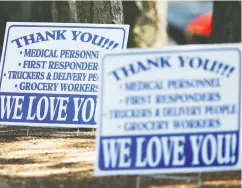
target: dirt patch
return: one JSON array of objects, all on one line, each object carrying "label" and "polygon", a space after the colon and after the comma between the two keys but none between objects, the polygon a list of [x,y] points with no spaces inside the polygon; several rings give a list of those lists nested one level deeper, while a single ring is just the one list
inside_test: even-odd
[{"label": "dirt patch", "polygon": [[[76,130],[68,129],[31,128],[29,136],[26,136],[27,127],[14,127],[0,126],[0,187],[7,183],[12,188],[103,188],[130,188],[135,187],[136,181],[136,176],[127,176],[97,177],[93,177],[93,167],[95,160],[95,132],[81,130],[78,136]],[[240,172],[229,172],[225,173],[206,173],[202,174],[203,181],[202,188],[210,188],[215,187],[224,188],[226,187],[237,188],[241,187],[241,176]],[[148,177],[142,177],[141,187],[179,188],[189,188],[195,187],[196,183],[195,181],[188,182],[184,181],[164,180],[159,180]]]}]

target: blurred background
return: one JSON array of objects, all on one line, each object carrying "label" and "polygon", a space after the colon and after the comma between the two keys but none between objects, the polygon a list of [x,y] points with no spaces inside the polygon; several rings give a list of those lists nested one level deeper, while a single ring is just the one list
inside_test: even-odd
[{"label": "blurred background", "polygon": [[167,20],[169,36],[178,44],[199,43],[206,43],[207,39],[211,32],[212,21],[213,1],[189,1],[185,2],[179,1],[169,1],[168,4]]},{"label": "blurred background", "polygon": [[6,22],[10,21],[23,22],[54,22],[87,23],[128,24],[131,26],[128,47],[161,47],[171,45],[196,44],[214,43],[241,42],[241,1],[171,1],[164,0],[160,1],[0,1],[0,45],[2,46],[4,35]]}]

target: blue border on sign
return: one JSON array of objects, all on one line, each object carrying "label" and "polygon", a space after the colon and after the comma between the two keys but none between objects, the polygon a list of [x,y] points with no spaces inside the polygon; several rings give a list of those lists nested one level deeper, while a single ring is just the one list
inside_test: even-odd
[{"label": "blue border on sign", "polygon": [[[102,59],[103,65],[101,69],[101,76],[104,75],[105,65],[106,67],[105,59],[108,57],[114,57],[123,55],[127,56],[136,55],[157,54],[175,53],[184,52],[193,52],[220,51],[234,50],[238,52],[239,56],[239,61],[238,65],[239,73],[238,80],[239,78],[238,87],[239,91],[238,92],[238,103],[239,101],[238,108],[238,130],[234,130],[237,131],[239,131],[238,134],[240,138],[240,120],[241,102],[240,98],[241,94],[241,52],[239,48],[233,47],[230,48],[228,47],[225,48],[219,48],[203,49],[199,49],[191,50],[193,49],[185,50],[179,50],[155,51],[151,51],[143,52],[145,51],[135,52],[123,52],[111,54],[105,54]],[[101,139],[101,137],[106,137],[101,135],[102,131],[102,121],[103,107],[104,106],[100,105],[100,115],[99,119],[100,121],[99,130],[100,128],[98,135],[99,133],[100,138],[98,139]],[[100,104],[104,104],[103,101],[103,89],[102,90],[101,88]],[[104,79],[101,79],[101,85],[104,89],[105,85]],[[240,147],[240,140],[238,144],[239,146],[237,147]],[[220,132],[227,132],[225,131],[217,131]],[[128,135],[131,136],[137,136],[135,135]],[[116,137],[120,137],[122,135],[120,135]],[[185,133],[179,133],[182,134],[187,134]]]},{"label": "blue border on sign", "polygon": [[122,44],[122,50],[124,47],[124,43],[126,36],[126,32],[124,28],[120,27],[109,27],[93,26],[65,26],[49,25],[11,25],[8,29],[7,33],[7,37],[4,49],[4,53],[2,69],[0,80],[0,89],[1,91],[2,80],[4,67],[5,63],[5,59],[7,50],[8,41],[10,29],[13,27],[41,27],[58,28],[79,28],[96,29],[111,29],[122,30],[124,33]]}]

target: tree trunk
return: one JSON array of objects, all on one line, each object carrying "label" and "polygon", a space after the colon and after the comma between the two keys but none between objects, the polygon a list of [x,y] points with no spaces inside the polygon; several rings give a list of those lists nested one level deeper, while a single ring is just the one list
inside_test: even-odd
[{"label": "tree trunk", "polygon": [[54,1],[52,6],[53,8],[53,21],[56,22],[65,22],[90,23],[111,24],[122,24],[123,22],[123,11],[122,2],[120,1],[67,1],[63,2],[59,1]]},{"label": "tree trunk", "polygon": [[128,45],[128,47],[162,47],[168,44],[167,27],[167,20],[166,22],[167,6],[168,6],[167,1],[137,1],[123,2],[124,6],[124,18],[126,23],[131,25],[130,31],[130,35]]},{"label": "tree trunk", "polygon": [[[123,16],[123,10],[122,1],[118,0],[114,0],[116,1],[61,1],[53,1],[52,4],[52,13],[53,21],[56,22],[66,22],[87,23],[108,24],[123,24],[124,21]],[[83,129],[79,129],[83,131],[85,130]],[[89,129],[84,129],[87,130],[91,130]]]},{"label": "tree trunk", "polygon": [[213,15],[212,32],[209,39],[209,43],[234,43],[241,42],[241,1],[214,1],[213,4]]}]

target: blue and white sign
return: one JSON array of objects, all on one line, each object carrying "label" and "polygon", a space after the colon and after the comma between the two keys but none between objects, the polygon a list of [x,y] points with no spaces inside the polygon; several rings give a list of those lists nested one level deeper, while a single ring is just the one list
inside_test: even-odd
[{"label": "blue and white sign", "polygon": [[88,24],[70,23],[21,23],[7,23],[0,68],[0,124],[13,125],[59,127],[67,127],[74,128],[85,127],[96,128],[97,123],[96,119],[97,111],[97,96],[99,88],[99,75],[100,57],[102,52],[120,50],[126,48],[128,36],[129,25]]},{"label": "blue and white sign", "polygon": [[240,169],[240,154],[239,150],[240,130],[241,82],[241,53],[240,44],[232,44],[206,45],[180,46],[167,49],[154,50],[150,49],[133,49],[120,52],[106,53],[102,61],[101,76],[101,86],[100,103],[105,105],[100,105],[100,124],[97,137],[97,161],[95,167],[95,175],[135,175],[165,173],[183,173],[217,171],[236,170]]}]

